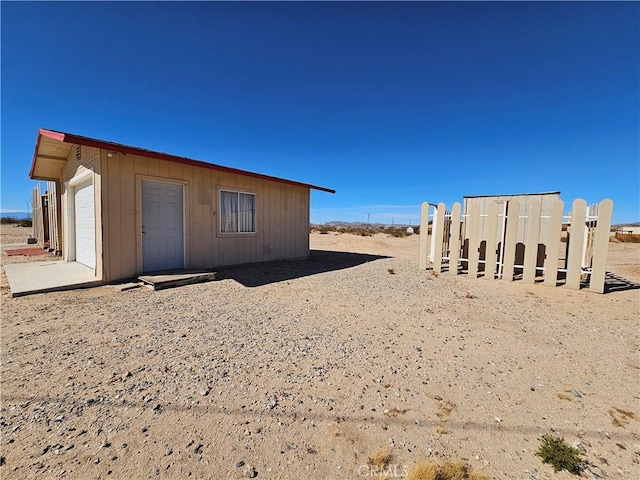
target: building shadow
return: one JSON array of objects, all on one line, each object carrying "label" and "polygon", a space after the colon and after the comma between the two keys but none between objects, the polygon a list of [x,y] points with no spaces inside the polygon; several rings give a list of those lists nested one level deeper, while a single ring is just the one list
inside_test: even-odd
[{"label": "building shadow", "polygon": [[604,294],[610,293],[617,292],[629,290],[640,289],[640,284],[631,281],[615,274],[610,272],[606,272],[605,277]]},{"label": "building shadow", "polygon": [[306,259],[280,261],[237,266],[221,267],[216,269],[216,280],[231,279],[247,287],[256,287],[279,282],[327,272],[355,267],[362,264],[381,259],[392,258],[388,256],[374,255],[359,253],[342,252],[319,250],[310,250],[310,256]]}]

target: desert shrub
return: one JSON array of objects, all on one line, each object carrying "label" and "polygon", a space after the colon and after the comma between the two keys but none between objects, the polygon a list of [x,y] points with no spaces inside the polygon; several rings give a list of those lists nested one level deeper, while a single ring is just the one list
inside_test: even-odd
[{"label": "desert shrub", "polygon": [[438,465],[430,462],[423,462],[412,466],[408,472],[407,480],[489,480],[486,476],[473,472],[471,468],[466,464],[462,462],[446,462],[442,465]]},{"label": "desert shrub", "polygon": [[566,470],[572,474],[579,475],[583,467],[582,453],[576,448],[567,445],[564,439],[552,435],[546,434],[540,439],[541,443],[536,455],[541,457],[543,462],[551,464],[556,472],[562,470]]},{"label": "desert shrub", "polygon": [[384,231],[384,233],[390,236],[401,238],[409,235],[406,230],[406,227],[387,227]]},{"label": "desert shrub", "polygon": [[379,471],[387,467],[393,457],[389,451],[383,450],[385,451],[377,451],[372,454],[368,459],[367,463],[371,466],[375,468]]}]

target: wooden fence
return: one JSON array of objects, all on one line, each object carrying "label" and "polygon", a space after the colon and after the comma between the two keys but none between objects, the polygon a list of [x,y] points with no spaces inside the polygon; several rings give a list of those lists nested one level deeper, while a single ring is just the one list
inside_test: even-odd
[{"label": "wooden fence", "polygon": [[56,182],[47,182],[47,190],[42,194],[39,182],[32,192],[32,205],[33,237],[37,238],[37,243],[50,251],[60,254],[61,250],[59,231],[60,225],[58,221],[58,213],[59,205],[57,204],[56,189]]},{"label": "wooden fence", "polygon": [[564,284],[569,288],[578,289],[587,282],[591,291],[604,293],[605,269],[612,214],[613,202],[607,199],[588,207],[585,200],[577,199],[573,202],[571,214],[563,217],[564,201],[554,198],[551,215],[541,215],[541,202],[539,198],[532,199],[524,216],[520,214],[517,198],[511,200],[490,203],[487,212],[481,214],[479,204],[471,205],[470,211],[461,213],[461,203],[454,203],[451,210],[447,210],[444,203],[434,204],[426,202],[422,204],[419,268],[424,271],[430,262],[434,272],[441,273],[445,267],[453,276],[463,272],[475,279],[480,275],[489,280],[500,279],[508,281],[518,280],[532,284],[538,281],[553,286]]}]

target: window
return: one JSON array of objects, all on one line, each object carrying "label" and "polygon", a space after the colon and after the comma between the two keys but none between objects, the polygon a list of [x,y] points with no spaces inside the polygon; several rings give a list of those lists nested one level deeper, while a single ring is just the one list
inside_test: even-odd
[{"label": "window", "polygon": [[220,233],[256,233],[256,195],[251,193],[246,193],[224,190],[220,190]]}]

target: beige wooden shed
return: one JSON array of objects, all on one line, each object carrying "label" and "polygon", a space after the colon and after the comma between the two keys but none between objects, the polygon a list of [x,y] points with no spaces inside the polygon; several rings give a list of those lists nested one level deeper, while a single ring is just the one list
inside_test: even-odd
[{"label": "beige wooden shed", "polygon": [[189,268],[207,269],[221,266],[301,258],[309,256],[310,188],[335,194],[332,189],[213,164],[178,156],[52,130],[41,129],[38,134],[29,178],[56,182],[60,240],[64,260],[81,263],[93,269],[96,277],[109,281],[128,278],[147,272]]}]

